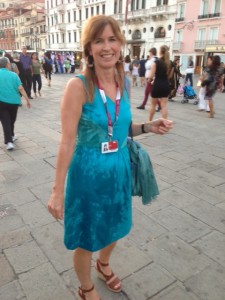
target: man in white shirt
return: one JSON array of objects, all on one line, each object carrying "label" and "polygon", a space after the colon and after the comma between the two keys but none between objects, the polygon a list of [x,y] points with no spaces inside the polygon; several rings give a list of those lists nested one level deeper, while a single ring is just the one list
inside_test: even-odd
[{"label": "man in white shirt", "polygon": [[155,49],[154,47],[149,50],[149,58],[146,62],[145,66],[146,72],[145,71],[146,84],[144,97],[143,101],[141,105],[136,108],[139,109],[145,109],[145,106],[147,102],[149,96],[151,92],[152,86],[152,85],[149,79],[150,72],[152,64],[156,61],[157,57],[156,55],[157,53],[156,47]]}]

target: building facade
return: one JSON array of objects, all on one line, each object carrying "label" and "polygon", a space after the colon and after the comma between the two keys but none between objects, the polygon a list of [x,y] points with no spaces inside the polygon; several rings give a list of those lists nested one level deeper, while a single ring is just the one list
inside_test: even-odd
[{"label": "building facade", "polygon": [[20,50],[22,46],[27,46],[28,49],[36,51],[39,51],[46,48],[46,26],[44,6],[44,0],[30,1],[32,0],[7,0],[9,1],[0,0],[0,49],[5,50]]},{"label": "building facade", "polygon": [[195,66],[195,73],[200,73],[208,55],[216,53],[220,55],[223,62],[225,62],[225,0],[178,0],[177,6],[177,12],[174,35],[173,52],[173,56],[179,56],[182,64],[181,68],[184,72],[187,65],[188,57],[192,55]]},{"label": "building facade", "polygon": [[128,54],[140,56],[148,54],[148,50],[153,46],[157,48],[164,44],[168,45],[171,50],[174,33],[175,21],[177,10],[176,0],[133,0],[129,1],[125,0],[85,0],[81,1],[77,0],[46,0],[45,6],[47,19],[47,26],[48,30],[47,45],[48,49],[56,50],[81,51],[81,47],[80,40],[82,27],[85,20],[94,15],[101,14],[111,15],[119,22],[122,30],[126,38],[127,42],[123,50],[124,55]]}]

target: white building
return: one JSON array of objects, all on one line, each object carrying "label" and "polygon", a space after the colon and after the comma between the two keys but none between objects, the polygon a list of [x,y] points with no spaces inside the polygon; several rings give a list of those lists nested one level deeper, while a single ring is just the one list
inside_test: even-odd
[{"label": "white building", "polygon": [[81,51],[80,37],[81,37],[82,26],[85,20],[94,15],[101,14],[111,15],[119,22],[126,38],[127,42],[123,50],[124,55],[129,54],[132,56],[137,55],[139,56],[148,54],[148,50],[152,47],[158,48],[165,43],[171,48],[173,40],[175,21],[177,14],[177,0],[134,0],[128,1],[129,5],[127,7],[127,0],[46,0],[45,4],[47,20],[47,49],[60,50]]}]

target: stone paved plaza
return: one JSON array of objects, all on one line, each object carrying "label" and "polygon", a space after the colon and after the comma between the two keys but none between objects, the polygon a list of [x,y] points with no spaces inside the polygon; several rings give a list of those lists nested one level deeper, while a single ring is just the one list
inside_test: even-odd
[{"label": "stone paved plaza", "polygon": [[[209,119],[206,112],[198,112],[196,106],[191,103],[181,105],[181,97],[172,103],[168,103],[169,117],[174,120],[174,128],[169,134],[162,136],[148,134],[137,137],[150,153],[160,190],[160,197],[149,206],[143,206],[139,198],[133,198],[133,230],[129,236],[120,241],[112,258],[113,269],[122,278],[123,288],[122,293],[114,294],[108,291],[102,282],[98,280],[93,269],[94,282],[103,300],[225,300],[225,119],[225,94],[217,93],[215,100],[215,119]],[[52,218],[47,209],[47,203],[54,178],[57,148],[60,137],[60,102],[66,82],[74,75],[53,75],[52,88],[47,87],[46,79],[43,77],[43,97],[32,100],[32,107],[29,111],[25,105],[19,109],[16,131],[18,138],[15,144],[15,151],[7,152],[3,143],[2,129],[0,133],[0,300],[68,300],[77,299],[78,282],[74,274],[72,260],[72,252],[65,249],[63,243],[63,224]],[[134,121],[142,122],[148,119],[148,106],[145,111],[136,109],[143,97],[144,88],[134,87],[131,102]],[[157,112],[155,117],[161,115]]]}]

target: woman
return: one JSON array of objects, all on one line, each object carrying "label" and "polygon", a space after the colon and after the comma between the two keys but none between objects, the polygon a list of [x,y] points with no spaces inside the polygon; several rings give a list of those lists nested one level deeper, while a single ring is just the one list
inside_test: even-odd
[{"label": "woman", "polygon": [[36,99],[37,97],[36,82],[38,85],[38,92],[39,96],[41,96],[41,92],[42,84],[41,74],[42,66],[38,58],[37,53],[32,53],[31,57],[32,63],[32,70],[33,74],[32,78],[33,84],[33,89],[35,96]]},{"label": "woman", "polygon": [[[57,219],[63,219],[63,210],[65,206],[64,219],[65,228],[64,237],[65,246],[69,249],[74,250],[74,267],[81,285],[78,292],[79,299],[98,300],[101,299],[94,287],[90,274],[92,253],[99,250],[99,258],[95,264],[96,271],[99,277],[104,280],[108,288],[115,293],[121,291],[121,280],[113,273],[109,264],[110,256],[118,240],[128,234],[131,228],[131,178],[130,159],[126,140],[131,118],[128,90],[125,86],[125,80],[122,61],[120,54],[125,41],[119,25],[111,16],[97,15],[87,20],[82,32],[82,44],[84,51],[84,55],[88,63],[83,75],[79,75],[69,81],[65,90],[61,108],[62,120],[62,134],[57,161],[55,182],[48,206],[50,213]],[[172,126],[172,122],[160,119],[151,123],[139,124],[133,123],[132,128],[135,136],[144,132],[153,132],[162,134],[168,131]],[[65,191],[65,204],[64,203],[64,184],[67,175],[67,183]]]},{"label": "woman", "polygon": [[152,87],[151,97],[152,96],[150,109],[150,113],[149,120],[152,121],[154,116],[156,106],[159,100],[161,108],[162,118],[166,119],[168,114],[167,107],[167,102],[168,96],[170,92],[169,79],[171,76],[171,63],[169,57],[169,53],[168,48],[166,45],[160,47],[160,58],[153,63],[151,69],[150,76],[149,76],[152,81],[154,77],[155,78]]},{"label": "woman", "polygon": [[51,76],[53,68],[53,66],[52,68],[53,62],[51,58],[51,54],[50,52],[46,52],[44,56],[43,63],[43,68],[45,72],[45,76],[48,81],[48,85],[50,88],[51,84]]},{"label": "woman", "polygon": [[172,76],[170,82],[170,86],[171,90],[168,99],[169,101],[173,101],[173,98],[176,97],[177,90],[179,85],[179,81],[182,76],[183,78],[183,76],[180,72],[180,60],[179,58],[175,58],[175,59],[171,64],[172,69],[173,67],[173,71]]},{"label": "woman", "polygon": [[17,74],[10,71],[11,66],[8,58],[3,56],[0,60],[0,120],[2,124],[4,135],[4,141],[7,150],[14,150],[14,142],[16,138],[14,131],[14,127],[17,116],[18,108],[21,104],[20,92],[27,102],[28,109],[30,107],[30,103],[27,95]]},{"label": "woman", "polygon": [[124,60],[124,68],[125,76],[130,76],[131,72],[130,68],[131,70],[131,60],[129,55],[126,55],[125,59]]},{"label": "woman", "polygon": [[213,97],[217,91],[220,80],[223,74],[223,70],[220,66],[221,61],[220,60],[220,56],[217,55],[213,56],[213,57],[211,65],[206,69],[201,86],[206,88],[205,89],[205,100],[208,100],[210,112],[209,111],[209,116],[210,118],[214,118],[214,113]]},{"label": "woman", "polygon": [[17,66],[13,59],[13,57],[8,53],[6,53],[5,56],[6,57],[9,59],[10,63],[10,70],[18,75],[19,75],[19,71]]}]

